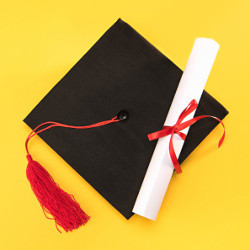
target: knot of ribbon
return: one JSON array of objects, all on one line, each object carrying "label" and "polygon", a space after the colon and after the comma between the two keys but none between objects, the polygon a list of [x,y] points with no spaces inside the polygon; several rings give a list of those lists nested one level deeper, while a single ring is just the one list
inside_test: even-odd
[{"label": "knot of ribbon", "polygon": [[184,122],[183,121],[186,117],[194,111],[198,107],[198,103],[194,98],[182,112],[179,117],[176,123],[172,126],[164,126],[161,130],[148,134],[148,138],[150,141],[154,140],[170,135],[169,150],[170,156],[174,167],[177,174],[181,173],[182,171],[173,147],[173,136],[174,134],[178,134],[182,140],[186,140],[186,134],[183,133],[182,130],[192,125],[198,121],[204,118],[212,118],[218,121],[223,127],[224,131],[222,136],[219,141],[218,148],[221,146],[224,140],[225,136],[225,127],[222,121],[218,118],[213,116],[207,115],[198,116]]}]

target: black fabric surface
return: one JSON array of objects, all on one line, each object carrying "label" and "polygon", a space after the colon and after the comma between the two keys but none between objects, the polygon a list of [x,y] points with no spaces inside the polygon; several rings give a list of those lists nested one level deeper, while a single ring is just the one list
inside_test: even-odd
[{"label": "black fabric surface", "polygon": [[[74,125],[87,125],[112,118],[121,110],[127,110],[130,116],[129,120],[101,127],[84,130],[78,130],[62,128],[54,128],[40,134],[41,138],[86,180],[109,202],[122,214],[128,219],[132,216],[132,209],[156,144],[148,141],[147,135],[162,128],[180,79],[182,74],[181,70],[126,23],[119,19],[54,87],[23,121],[32,128],[43,122],[54,121]],[[218,123],[212,119],[208,119],[192,126],[189,133],[179,159],[183,161]],[[222,120],[228,113],[225,108],[206,92],[204,90],[196,115],[204,114],[215,115]]]}]

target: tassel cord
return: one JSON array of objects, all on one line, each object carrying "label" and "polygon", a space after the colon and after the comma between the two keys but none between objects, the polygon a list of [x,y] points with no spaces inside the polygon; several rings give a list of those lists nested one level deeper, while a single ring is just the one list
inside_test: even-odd
[{"label": "tassel cord", "polygon": [[[79,126],[69,125],[57,122],[51,121],[45,122],[39,125],[34,129],[31,132],[28,136],[25,142],[25,146],[27,154],[28,156],[29,154],[28,147],[28,143],[32,137],[39,134],[44,131],[48,130],[54,127],[61,127],[75,129],[85,129],[97,127],[103,126],[112,123],[121,121],[117,119],[117,116],[116,116],[112,118],[112,119],[104,121],[89,125],[81,126]],[[39,130],[38,129],[45,125],[49,125],[48,126]]]}]

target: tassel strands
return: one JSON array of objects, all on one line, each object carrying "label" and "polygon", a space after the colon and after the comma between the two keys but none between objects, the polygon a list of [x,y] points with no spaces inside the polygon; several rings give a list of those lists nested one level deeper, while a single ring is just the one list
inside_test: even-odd
[{"label": "tassel strands", "polygon": [[[51,215],[55,221],[56,225],[60,226],[67,232],[77,228],[82,225],[85,225],[90,218],[80,207],[80,206],[75,200],[73,196],[69,194],[62,190],[46,170],[38,162],[34,161],[30,155],[27,156],[28,161],[28,165],[26,170],[26,174],[29,181],[30,181],[31,187],[39,202],[40,203],[46,217],[49,218],[47,214]],[[58,228],[57,226],[58,231],[61,232]]]}]

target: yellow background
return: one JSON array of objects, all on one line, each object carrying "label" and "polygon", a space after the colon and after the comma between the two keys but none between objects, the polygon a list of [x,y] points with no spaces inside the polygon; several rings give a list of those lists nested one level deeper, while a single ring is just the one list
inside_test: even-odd
[{"label": "yellow background", "polygon": [[[137,1],[133,0],[121,1],[117,0],[109,1],[63,1],[20,1],[1,1],[0,20],[0,108],[1,112],[0,143],[0,164],[1,168],[0,183],[1,204],[0,209],[0,249],[36,250],[61,249],[187,249],[250,249],[249,237],[250,215],[250,180],[249,124],[250,44],[250,0],[218,0],[202,1],[198,0],[180,1],[169,0]],[[195,38],[200,37],[212,37],[222,46],[206,86],[206,90],[222,103],[230,112],[229,116],[224,120],[227,132],[225,142],[221,149],[217,150],[217,143],[223,130],[219,125],[183,164],[183,174],[173,177],[157,220],[153,222],[135,215],[128,222],[44,143],[38,137],[32,141],[32,153],[39,162],[46,167],[58,183],[69,193],[73,193],[85,211],[93,217],[86,226],[71,233],[58,233],[53,222],[45,219],[41,209],[31,190],[25,174],[27,162],[25,157],[24,142],[30,129],[21,121],[32,109],[97,40],[120,16],[179,66],[184,69]]]}]

